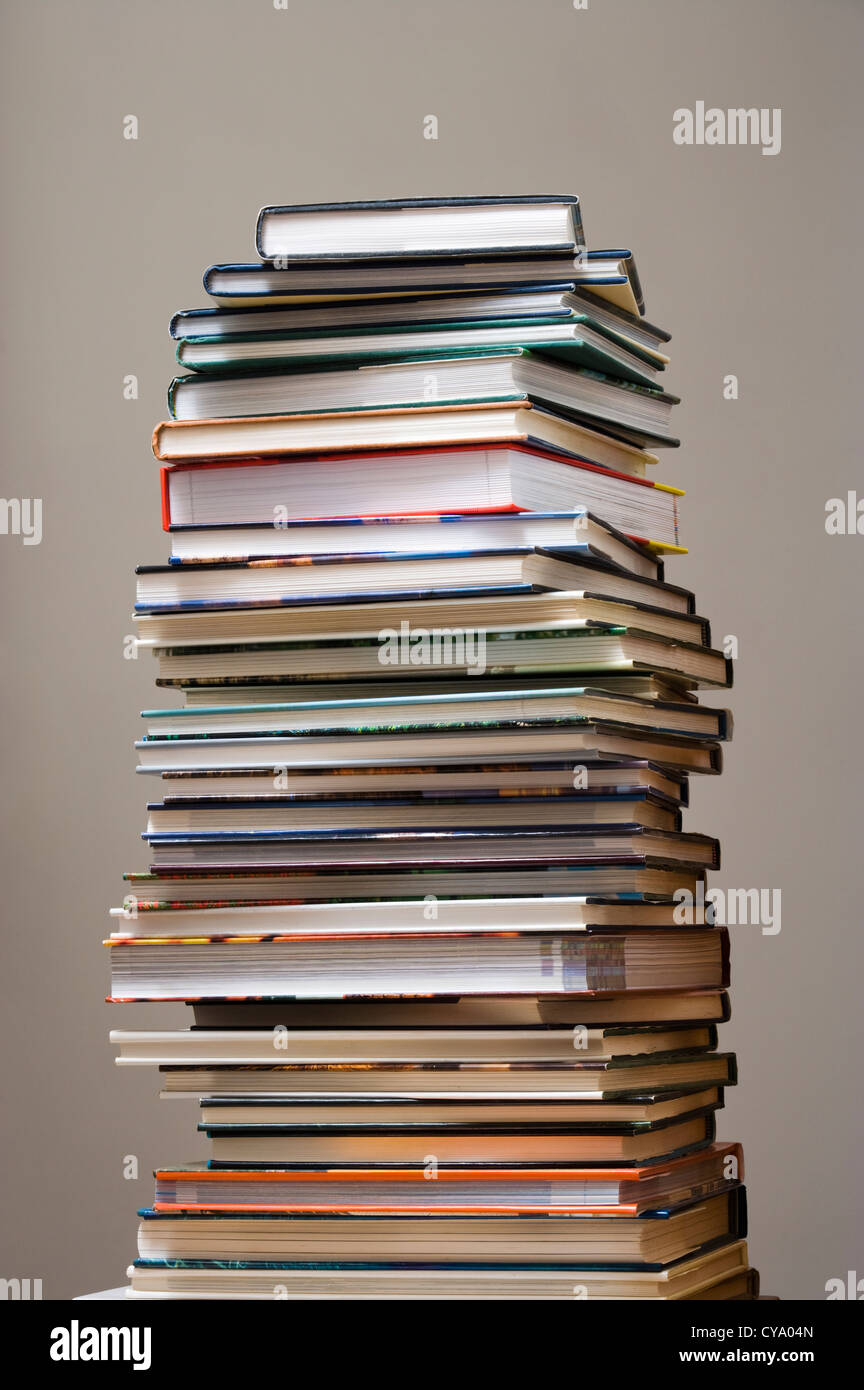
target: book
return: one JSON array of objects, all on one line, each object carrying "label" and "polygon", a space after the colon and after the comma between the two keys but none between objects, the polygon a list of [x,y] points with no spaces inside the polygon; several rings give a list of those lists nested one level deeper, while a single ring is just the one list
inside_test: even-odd
[{"label": "book", "polygon": [[[211,708],[225,704],[229,690],[231,702],[244,705],[267,705],[301,697],[306,700],[389,698],[399,694],[437,696],[463,693],[464,686],[458,674],[451,677],[415,677],[407,673],[384,681],[376,680],[373,675],[345,681],[331,672],[318,677],[310,673],[251,682],[224,677],[215,683],[164,683],[157,677],[157,688],[181,689],[185,706],[191,708]],[[699,703],[697,694],[691,687],[670,675],[611,669],[591,677],[591,686],[598,691],[660,703],[695,705]],[[510,674],[477,677],[476,687],[490,694],[515,692],[524,689],[524,678]],[[562,676],[555,671],[531,676],[531,688],[535,691],[561,689]],[[505,784],[499,781],[478,784],[477,791]],[[491,773],[496,764],[476,764],[478,771]],[[462,781],[453,783],[453,788],[469,789],[464,775]],[[581,786],[586,790],[591,770],[587,767]],[[637,760],[619,760],[622,766],[634,765]],[[416,780],[406,788],[418,790],[421,785]],[[352,783],[334,790],[350,792]],[[430,764],[429,777],[440,775]],[[434,793],[434,784],[430,783],[427,789]],[[551,778],[553,783],[561,781],[559,776]],[[258,793],[266,790],[259,782]],[[595,770],[594,785],[599,785]]]},{"label": "book", "polygon": [[[349,526],[371,527],[350,538],[353,545],[371,550],[372,529],[399,473],[410,473],[402,494],[405,526],[413,521],[431,526],[443,507],[470,517],[498,513],[506,530],[505,517],[563,506],[598,509],[606,520],[606,534],[598,548],[602,556],[615,543],[614,562],[649,578],[657,577],[655,561],[645,560],[643,552],[611,540],[609,528],[642,542],[652,550],[678,550],[678,501],[682,491],[642,477],[541,448],[515,444],[491,448],[479,445],[393,453],[332,453],[321,457],[180,464],[162,473],[164,527],[172,531],[176,527],[265,527],[285,533],[282,544],[305,545],[307,529],[338,543]],[[385,552],[391,543],[406,547],[413,533],[379,528]],[[587,539],[581,518],[564,536],[565,547]],[[328,515],[341,505],[341,517]],[[308,524],[292,532],[305,519]]]},{"label": "book", "polygon": [[[724,989],[728,982],[728,940],[724,929],[623,929],[563,933],[477,931],[456,934],[434,933],[299,936],[272,935],[238,939],[207,938],[155,939],[132,936],[109,939],[112,999],[119,1002],[240,997],[333,998],[375,995],[521,993],[587,994],[676,988],[681,990]],[[273,1059],[273,1034],[242,1036],[231,1032],[225,1042],[224,1061]],[[359,1058],[370,1039],[352,1039],[350,1055]],[[565,1053],[571,1056],[576,1045],[572,1030],[566,1033]],[[635,1084],[652,1086],[647,1076]]]},{"label": "book", "polygon": [[[249,1186],[241,1197],[217,1188],[204,1188],[197,1200],[202,1207],[250,1203],[355,1210],[393,1206],[430,1210],[516,1206],[523,1210],[552,1204],[552,1192],[530,1186],[538,1167],[596,1163],[594,1192],[570,1193],[574,1205],[599,1207],[620,1197],[608,1177],[608,1168],[638,1149],[657,1150],[647,1162],[653,1165],[705,1154],[714,1132],[713,1116],[688,1113],[677,1123],[651,1129],[609,1125],[593,1127],[572,1119],[542,1124],[535,1120],[528,1102],[522,1102],[523,1112],[516,1123],[495,1123],[482,1116],[471,1123],[448,1119],[437,1125],[417,1123],[388,1125],[370,1118],[359,1124],[327,1125],[267,1124],[253,1107],[237,1123],[208,1122],[197,1126],[210,1142],[209,1174],[244,1168],[248,1178],[263,1171],[322,1178],[323,1188],[295,1187],[265,1192]],[[428,1182],[430,1153],[435,1155],[437,1176],[477,1175],[480,1182],[503,1167],[521,1170],[522,1184],[512,1172],[507,1193],[477,1186],[461,1191]],[[360,1187],[354,1165],[374,1166],[373,1187]],[[381,1182],[405,1171],[406,1185],[388,1191]],[[704,1197],[713,1189],[710,1175],[703,1169],[701,1190],[691,1194]],[[671,1195],[649,1197],[649,1205],[671,1204]],[[346,1175],[346,1186],[336,1186],[338,1175]],[[686,1187],[674,1200],[687,1200]]]},{"label": "book", "polygon": [[[525,320],[575,321],[584,318],[621,341],[639,349],[662,366],[670,361],[663,349],[671,337],[666,331],[609,303],[593,291],[570,283],[521,287],[517,284],[486,291],[479,290],[421,295],[337,299],[308,304],[277,305],[261,295],[253,307],[227,307],[183,310],[173,315],[168,328],[173,340],[200,343],[240,341],[294,334],[366,329],[378,330],[402,326],[413,328],[429,324],[518,324]],[[266,274],[266,267],[250,267]]]},{"label": "book", "polygon": [[270,1170],[197,1166],[157,1170],[154,1212],[193,1211],[274,1214],[281,1212],[319,1211],[337,1214],[349,1210],[507,1211],[549,1212],[558,1208],[576,1214],[595,1214],[626,1218],[701,1201],[736,1185],[725,1173],[744,1171],[740,1146],[716,1144],[670,1160],[628,1168],[580,1168],[564,1163],[546,1168],[527,1163],[501,1168],[490,1165],[439,1166],[434,1181],[427,1180],[423,1164],[400,1166],[397,1160],[358,1169],[344,1166],[275,1168]]},{"label": "book", "polygon": [[600,267],[586,255],[554,253],[515,257],[477,257],[453,256],[381,262],[370,258],[358,264],[351,261],[317,262],[313,265],[258,262],[212,263],[203,274],[203,289],[217,305],[227,308],[342,308],[413,297],[422,302],[471,294],[508,294],[517,291],[532,293],[555,290],[561,293],[587,290],[607,303],[610,262]]},{"label": "book", "polygon": [[[664,1024],[706,1024],[726,1021],[730,1016],[729,995],[720,991],[659,991],[646,995],[618,995],[575,999],[559,996],[437,996],[433,998],[389,999],[364,999],[349,1001],[290,1000],[261,1002],[231,1002],[194,1001],[191,1006],[196,1026],[219,1029],[267,1027],[387,1026],[530,1026],[549,1023],[588,1026],[643,1027]],[[610,1119],[652,1120],[660,1117],[657,1096],[645,1095],[636,1103],[641,1109],[610,1113]],[[664,1115],[710,1103],[692,1101],[682,1092],[679,1110],[669,1111],[670,1097],[663,1096]],[[588,1118],[601,1121],[604,1115],[591,1113]],[[158,908],[149,917],[158,916]]]},{"label": "book", "polygon": [[165,527],[170,531],[171,563],[242,561],[341,554],[347,558],[369,554],[446,553],[530,547],[565,554],[572,563],[597,564],[649,580],[665,581],[664,563],[656,549],[637,543],[586,511],[548,513],[532,512],[446,513],[435,516],[344,518],[325,521],[288,521],[278,525],[264,521],[249,525],[234,523],[223,525],[175,523],[171,519],[171,474],[165,480],[167,510]]},{"label": "book", "polygon": [[272,1299],[275,1285],[291,1300],[330,1298],[454,1300],[499,1299],[563,1299],[572,1304],[576,1288],[580,1297],[599,1300],[633,1298],[662,1300],[691,1298],[750,1270],[746,1241],[734,1239],[706,1248],[660,1268],[636,1264],[624,1268],[569,1263],[553,1265],[415,1265],[405,1261],[390,1267],[341,1261],[241,1263],[205,1261],[137,1261],[129,1270],[131,1299],[164,1298],[201,1299]]},{"label": "book", "polygon": [[[577,773],[572,762],[550,760],[532,765],[523,764],[414,765],[327,769],[308,768],[277,774],[271,769],[241,769],[236,771],[172,772],[159,773],[159,791],[166,806],[239,799],[262,804],[287,797],[300,801],[321,796],[332,799],[353,798],[368,792],[381,799],[406,796],[423,799],[446,795],[458,800],[495,792],[517,796],[526,793],[553,795],[571,792],[576,786],[590,792],[648,788],[684,807],[689,801],[689,785],[686,778],[646,762],[612,760],[583,763]],[[186,696],[219,695],[219,689],[190,689]],[[256,690],[269,694],[271,686],[243,688],[244,699]]]},{"label": "book", "polygon": [[[604,1114],[641,1101],[647,1089],[658,1097],[702,1093],[707,1089],[719,1090],[738,1081],[734,1054],[700,1054],[697,1067],[668,1062],[653,1069],[655,1082],[647,1086],[622,1073],[605,1088],[587,1090],[566,1084],[566,1073],[529,1069],[469,1074],[453,1071],[392,1073],[379,1067],[364,1085],[360,1076],[343,1068],[304,1071],[295,1064],[250,1065],[153,1060],[130,1064],[118,1059],[120,1065],[158,1065],[165,1097],[215,1097],[262,1096],[317,1104],[365,1103],[376,1106],[398,1102],[444,1105],[563,1104],[580,1107],[576,1117],[584,1130],[591,1120],[583,1118],[582,1106],[602,1107]],[[665,1129],[666,1122],[651,1127],[650,1136],[640,1124],[613,1138],[599,1121],[604,1142],[583,1146],[583,1155],[605,1162],[633,1162],[668,1156],[686,1143],[714,1140],[713,1123],[708,1116],[704,1128],[689,1128],[671,1136]],[[689,1112],[687,1107],[668,1123],[669,1128]],[[587,1084],[584,1071],[578,1085]],[[123,1040],[112,1034],[112,1042]]]},{"label": "book", "polygon": [[[222,263],[209,266],[203,276],[204,290],[217,304],[230,308],[331,306],[336,310],[356,303],[414,296],[419,299],[520,291],[589,294],[611,310],[639,321],[642,317],[643,295],[632,251],[590,250],[581,255],[554,253],[507,258],[450,256],[376,263],[371,257],[358,265],[352,261],[317,262],[313,264]],[[655,329],[660,341],[668,341],[668,335]]]},{"label": "book", "polygon": [[[595,690],[656,702],[693,705],[692,686],[729,687],[732,677],[731,661],[721,652],[592,616],[557,623],[552,609],[552,626],[515,626],[510,630],[411,626],[404,618],[398,628],[380,628],[377,635],[350,636],[343,642],[320,638],[279,640],[277,622],[284,630],[294,624],[279,616],[218,614],[210,625],[211,637],[189,642],[183,615],[142,615],[139,619],[139,645],[153,650],[158,663],[157,685],[189,690],[189,706],[211,706],[228,698],[217,691],[223,686],[249,702],[278,702],[291,693],[333,697],[342,687],[358,698],[406,690],[415,684],[419,694],[454,694],[453,679],[424,679],[416,673],[448,668],[471,679],[471,688],[515,692],[528,685],[537,691],[558,688],[567,680],[586,679]],[[588,600],[590,614],[597,612],[595,601]],[[570,595],[581,606],[582,594]],[[652,756],[636,749],[635,757]]]},{"label": "book", "polygon": [[390,761],[393,765],[430,762],[454,763],[496,759],[532,762],[546,756],[573,757],[575,768],[602,756],[645,757],[676,773],[718,773],[722,767],[722,745],[693,737],[648,733],[646,727],[588,721],[580,725],[570,721],[559,727],[496,726],[482,730],[445,730],[434,734],[349,732],[333,737],[325,733],[273,735],[257,738],[248,734],[233,738],[143,738],[136,743],[139,771],[152,773],[244,769],[269,770],[274,778],[296,768],[363,767]]},{"label": "book", "polygon": [[382,869],[405,867],[457,867],[466,861],[489,869],[497,865],[593,864],[695,868],[702,871],[720,866],[719,842],[704,834],[663,830],[637,823],[619,824],[596,823],[589,826],[532,828],[514,827],[431,830],[410,827],[394,831],[371,829],[195,832],[191,831],[141,832],[148,845],[152,868],[180,869],[221,866],[239,872],[245,868]]},{"label": "book", "polygon": [[332,829],[336,831],[354,829],[403,830],[408,826],[424,829],[466,828],[480,823],[491,828],[556,825],[572,829],[584,825],[637,825],[678,832],[682,827],[680,808],[647,790],[635,793],[589,797],[583,793],[554,797],[492,797],[484,801],[472,798],[457,806],[450,798],[436,804],[429,800],[379,800],[369,797],[358,800],[253,803],[233,802],[176,803],[148,802],[146,832],[155,841],[161,834],[255,832]]},{"label": "book", "polygon": [[235,1027],[219,1031],[195,1029],[187,1033],[164,1035],[122,1035],[130,1056],[157,1046],[182,1047],[193,1061],[197,1056],[230,1064],[266,1065],[271,1062],[360,1063],[376,1066],[389,1063],[439,1063],[451,1061],[556,1061],[566,1063],[578,1052],[579,1061],[598,1058],[602,1061],[667,1060],[664,1055],[707,1051],[717,1047],[717,1031],[712,1025],[628,1028],[624,1025],[578,1029],[545,1021],[524,1027],[490,1024],[475,1027],[361,1026],[341,1028],[294,1028],[279,1032],[275,1039],[272,1028],[244,1029]]},{"label": "book", "polygon": [[147,738],[137,741],[138,770],[147,773],[266,770],[275,778],[301,768],[362,767],[388,762],[393,766],[431,762],[459,764],[480,759],[533,762],[546,756],[573,757],[575,769],[598,758],[646,756],[674,774],[716,774],[722,769],[722,745],[690,737],[648,733],[645,727],[587,722],[578,726],[571,721],[560,727],[538,728],[501,727],[483,730],[448,730],[437,734],[388,733],[374,734],[348,733],[334,738],[326,734],[225,738]]},{"label": "book", "polygon": [[[384,595],[414,599],[457,593],[464,596],[502,595],[550,591],[582,592],[600,598],[620,599],[671,613],[693,616],[693,595],[679,587],[637,577],[605,564],[573,560],[572,556],[525,547],[465,553],[445,552],[311,557],[138,566],[135,612],[170,612],[192,607],[199,609],[379,601]],[[704,617],[692,629],[700,637],[707,627]]]},{"label": "book", "polygon": [[623,340],[586,315],[573,315],[565,322],[554,319],[526,319],[509,322],[366,328],[344,329],[337,333],[281,330],[277,335],[235,339],[180,339],[175,356],[179,366],[198,373],[227,373],[385,362],[454,355],[461,352],[479,353],[489,349],[519,350],[528,349],[544,357],[597,371],[644,386],[655,386],[665,364],[634,343]]},{"label": "book", "polygon": [[[518,444],[548,449],[608,468],[642,477],[646,466],[658,461],[653,454],[584,420],[536,407],[526,394],[513,401],[476,401],[469,404],[423,404],[407,409],[366,409],[359,411],[299,411],[293,415],[265,415],[203,420],[170,420],[159,423],[153,433],[153,451],[156,459],[170,463],[255,458],[325,451],[402,450],[476,444]],[[397,498],[397,515],[410,510]],[[428,511],[440,511],[440,502]],[[400,485],[411,480],[402,475]]]},{"label": "book", "polygon": [[[571,1100],[559,1097],[544,1100],[452,1099],[429,1100],[408,1095],[377,1096],[236,1094],[204,1096],[198,1100],[202,1125],[242,1123],[246,1127],[284,1125],[305,1133],[337,1134],[354,1126],[360,1131],[382,1127],[404,1132],[426,1128],[447,1133],[462,1127],[492,1133],[496,1127],[568,1128],[586,1140],[585,1150],[593,1159],[602,1152],[604,1162],[615,1161],[607,1150],[597,1149],[601,1141],[615,1147],[622,1162],[625,1154],[640,1148],[645,1139],[653,1161],[657,1161],[657,1142],[666,1147],[661,1157],[711,1141],[714,1112],[723,1105],[723,1091],[716,1086],[701,1089],[647,1093],[612,1101]],[[287,1009],[328,1009],[339,1017],[350,1016],[351,1004],[289,1005]],[[424,1006],[421,1001],[397,1005],[403,1014],[421,1012]],[[227,1012],[231,1005],[195,1005],[197,1019],[199,1010]],[[692,1120],[708,1118],[709,1125],[692,1127]],[[275,1006],[237,1006],[240,1011]],[[375,1004],[354,1006],[374,1010]]]},{"label": "book", "polygon": [[[293,937],[326,934],[349,937],[359,934],[419,933],[424,934],[471,932],[472,928],[528,932],[555,929],[574,931],[602,928],[674,928],[679,926],[674,898],[660,899],[642,895],[622,894],[601,899],[557,896],[510,898],[468,898],[436,899],[433,913],[427,904],[409,900],[384,902],[302,903],[266,906],[152,909],[137,902],[110,911],[115,937],[140,936],[150,938],[261,937],[271,933]],[[710,909],[704,909],[700,925],[711,925]]]},{"label": "book", "polygon": [[492,724],[524,726],[569,721],[578,729],[584,721],[614,722],[684,737],[688,735],[705,740],[724,740],[731,730],[730,712],[692,702],[669,702],[626,695],[590,686],[557,685],[517,689],[497,689],[493,678],[487,687],[481,679],[473,689],[453,694],[413,694],[403,686],[390,696],[338,698],[338,686],[328,699],[160,708],[141,711],[149,738],[164,739],[173,734],[186,740],[202,736],[276,735],[323,731],[425,731],[443,724],[460,728]]},{"label": "book", "polygon": [[[199,1204],[304,1204],[349,1209],[394,1203],[396,1192],[387,1197],[380,1183],[402,1170],[415,1189],[403,1189],[399,1205],[435,1210],[458,1203],[452,1188],[425,1187],[430,1173],[429,1155],[434,1154],[437,1175],[476,1173],[480,1180],[504,1167],[520,1170],[523,1180],[533,1179],[539,1166],[560,1168],[591,1163],[594,1183],[612,1183],[617,1175],[610,1167],[644,1163],[649,1169],[690,1159],[701,1175],[698,1190],[692,1168],[682,1184],[665,1183],[663,1192],[646,1188],[646,1206],[670,1205],[709,1193],[721,1172],[729,1186],[742,1170],[733,1150],[719,1161],[700,1163],[713,1143],[714,1115],[710,1107],[688,1110],[668,1123],[636,1124],[584,1121],[578,1113],[581,1102],[514,1102],[493,1107],[517,1111],[514,1121],[493,1121],[486,1113],[494,1104],[438,1101],[435,1107],[446,1116],[436,1123],[412,1118],[387,1123],[377,1117],[382,1101],[367,1102],[367,1113],[360,1122],[337,1121],[324,1104],[306,1106],[317,1115],[313,1121],[272,1122],[251,1097],[246,1105],[231,1097],[235,1121],[209,1118],[197,1127],[212,1141],[208,1173],[243,1167],[248,1173],[267,1172],[322,1176],[331,1191],[294,1186],[262,1192],[249,1186],[236,1198],[212,1188],[198,1198]],[[346,1182],[356,1182],[355,1164],[375,1170],[377,1187],[335,1189],[337,1174],[347,1174]],[[585,1205],[598,1206],[624,1202],[618,1182],[615,1189],[582,1194]],[[474,1188],[472,1206],[509,1205],[518,1194],[511,1191],[508,1202],[495,1201],[493,1188]],[[448,1113],[454,1109],[471,1112],[473,1118],[460,1121]],[[541,1122],[538,1112],[565,1111]]]},{"label": "book", "polygon": [[[611,309],[639,321],[646,307],[634,254],[628,250],[587,250],[581,255],[553,253],[519,257],[467,257],[453,256],[393,261],[318,261],[313,265],[260,262],[210,265],[204,273],[204,290],[219,304],[229,307],[248,307],[319,304],[338,306],[364,300],[407,296],[445,296],[494,291],[504,293],[518,289],[587,293]],[[659,341],[668,341],[662,330]]]},{"label": "book", "polygon": [[[694,595],[682,587],[636,576],[602,560],[584,559],[573,554],[522,546],[469,552],[425,552],[277,558],[236,561],[201,561],[137,567],[137,612],[180,611],[187,607],[214,609],[365,602],[394,598],[505,596],[545,592],[568,592],[599,600],[619,600],[644,608],[694,617]],[[710,630],[706,618],[700,618],[693,630],[700,637]]]},{"label": "book", "polygon": [[[326,1027],[337,1023],[344,1027],[437,1026],[441,1028],[497,1025],[518,1027],[550,1024],[586,1027],[644,1028],[715,1024],[727,1021],[731,1013],[728,993],[717,990],[677,991],[659,990],[650,994],[606,995],[575,999],[564,996],[449,996],[374,999],[366,998],[336,1002],[324,1000],[212,1001],[195,1001],[191,1004],[196,1028],[285,1028]],[[621,1112],[620,1118],[655,1122],[660,1117],[656,1097],[646,1093],[638,1102],[642,1109]],[[678,1113],[710,1102],[693,1101],[682,1091]],[[722,1095],[709,1103],[722,1105]],[[664,1107],[670,1104],[668,1096],[663,1097]],[[604,1119],[599,1113],[588,1118]]]},{"label": "book", "polygon": [[[393,669],[461,666],[460,654],[468,644],[470,665],[479,665],[475,648],[491,642],[512,640],[515,633],[547,635],[582,633],[587,641],[595,629],[620,635],[625,628],[689,648],[710,648],[710,626],[704,617],[630,599],[596,596],[581,590],[509,594],[505,612],[497,596],[452,594],[416,599],[383,594],[369,597],[363,604],[328,602],[291,606],[264,603],[210,610],[197,607],[189,612],[138,614],[139,645],[153,647],[226,645],[256,643],[327,642],[332,651],[336,638],[347,644],[362,640],[384,654],[375,663],[380,679]],[[717,667],[709,658],[718,654],[706,650],[704,664],[709,672]],[[721,684],[727,684],[731,668],[723,659]],[[437,649],[427,653],[432,637],[437,638]],[[446,636],[447,654],[440,651]]]},{"label": "book", "polygon": [[574,253],[585,247],[579,199],[573,195],[522,195],[515,197],[421,198],[263,207],[258,214],[255,245],[262,260],[278,259],[281,263],[382,258],[399,260],[460,254],[473,256],[536,253]]},{"label": "book", "polygon": [[240,876],[225,868],[187,868],[125,873],[124,881],[132,887],[129,896],[132,911],[151,905],[157,908],[168,904],[233,905],[316,902],[382,901],[467,896],[485,897],[587,894],[646,893],[671,897],[679,889],[695,894],[705,874],[691,865],[615,864],[538,864],[513,868],[464,865],[458,869],[389,867],[382,872],[347,869],[248,869]]},{"label": "book", "polygon": [[547,356],[518,346],[491,348],[347,366],[252,374],[197,373],[173,379],[168,390],[169,415],[177,422],[199,422],[229,417],[287,416],[296,413],[412,409],[431,401],[454,405],[501,401],[521,402],[550,407],[637,445],[678,445],[670,430],[671,409],[680,398],[653,386],[639,385],[594,370],[558,362]]}]

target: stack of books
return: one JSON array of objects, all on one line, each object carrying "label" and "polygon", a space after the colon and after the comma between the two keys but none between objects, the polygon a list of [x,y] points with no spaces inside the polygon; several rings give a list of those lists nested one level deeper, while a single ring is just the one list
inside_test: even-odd
[{"label": "stack of books", "polygon": [[170,326],[185,373],[170,385],[170,419],[155,430],[171,563],[138,569],[139,646],[154,653],[164,705],[147,711],[137,760],[148,784],[148,872],[130,874],[109,942],[116,1001],[186,1001],[195,1018],[188,1031],[116,1031],[120,1064],[159,1067],[164,1095],[197,1098],[211,1159],[157,1171],[154,1206],[143,1212],[130,1292],[134,1298],[476,1298],[725,1299],[755,1297],[758,1282],[747,1256],[741,1150],[715,1140],[715,1119],[736,1061],[718,1048],[717,1026],[728,1016],[728,937],[698,905],[720,849],[713,838],[681,828],[690,775],[717,775],[731,717],[696,691],[729,686],[732,673],[690,591],[666,579],[664,557],[679,553],[679,489],[653,480],[659,447],[674,446],[664,331],[647,321],[632,253],[586,250],[578,198],[515,197],[264,208],[256,229],[260,264],[211,266],[204,283],[216,306],[177,313]]}]

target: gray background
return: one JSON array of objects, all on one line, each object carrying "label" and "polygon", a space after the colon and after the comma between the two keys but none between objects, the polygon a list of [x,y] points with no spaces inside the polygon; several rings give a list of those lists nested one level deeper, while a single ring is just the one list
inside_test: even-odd
[{"label": "gray background", "polygon": [[[861,4],[805,0],[594,0],[580,13],[566,0],[440,0],[434,5],[381,0],[293,0],[285,13],[266,0],[15,0],[4,5],[6,256],[3,495],[44,498],[44,541],[37,548],[3,536],[4,968],[5,1214],[1,1276],[42,1277],[47,1298],[118,1285],[135,1248],[135,1209],[150,1199],[152,1166],[196,1155],[194,1104],[156,1101],[156,1073],[113,1067],[108,1026],[183,1026],[184,1009],[107,1006],[106,909],[121,899],[120,871],[146,864],[139,835],[145,791],[132,773],[137,709],[153,702],[151,660],[124,661],[136,564],[166,557],[150,438],[174,364],[166,333],[170,312],[204,302],[199,279],[208,262],[251,259],[254,218],[261,203],[484,193],[579,192],[590,246],[631,245],[638,253],[650,317],[672,331],[681,451],[665,454],[658,474],[687,488],[683,525],[692,555],[670,566],[671,578],[694,588],[718,635],[737,635],[736,732],[724,778],[696,782],[689,827],[721,836],[726,857],[716,885],[783,889],[783,932],[774,938],[744,926],[733,935],[733,1018],[722,1040],[739,1051],[742,1084],[729,1094],[721,1135],[744,1140],[751,1200],[751,1253],[769,1293],[818,1300],[828,1279],[864,1268],[860,1221],[860,859],[860,606],[864,537],[825,535],[824,501],[860,484],[860,181],[861,102],[854,78],[863,30]],[[753,147],[676,147],[671,113],[698,100],[722,107],[782,107],[782,153],[769,158]],[[724,374],[739,376],[740,400],[723,401]],[[141,398],[123,401],[122,377],[137,374]],[[139,116],[138,142],[121,138],[126,114]],[[421,138],[425,115],[439,117],[438,142]],[[139,1181],[123,1180],[124,1155],[138,1156]]]}]

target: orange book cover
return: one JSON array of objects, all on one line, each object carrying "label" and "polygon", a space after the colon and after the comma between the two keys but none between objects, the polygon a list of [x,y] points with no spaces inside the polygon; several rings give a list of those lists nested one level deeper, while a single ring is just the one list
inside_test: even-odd
[{"label": "orange book cover", "polygon": [[[738,1143],[715,1143],[694,1154],[685,1154],[666,1163],[627,1167],[541,1168],[528,1167],[437,1168],[435,1183],[495,1183],[528,1181],[555,1183],[619,1183],[619,1196],[633,1196],[636,1200],[604,1204],[552,1203],[545,1207],[519,1202],[448,1203],[434,1202],[434,1212],[442,1214],[508,1214],[512,1213],[561,1214],[637,1216],[639,1209],[638,1184],[658,1179],[672,1179],[694,1169],[695,1188],[702,1169],[733,1162],[728,1183],[740,1183],[743,1177],[743,1153]],[[323,1168],[315,1169],[159,1169],[155,1175],[157,1184],[190,1182],[196,1184],[234,1183],[272,1185],[276,1197],[278,1188],[292,1188],[301,1196],[304,1183],[413,1183],[421,1185],[431,1180],[425,1167],[399,1168]],[[351,1211],[394,1213],[425,1210],[421,1204],[354,1202],[344,1198],[334,1203],[291,1201],[244,1203],[177,1202],[155,1201],[152,1210],[163,1213],[192,1211],[300,1213]]]}]

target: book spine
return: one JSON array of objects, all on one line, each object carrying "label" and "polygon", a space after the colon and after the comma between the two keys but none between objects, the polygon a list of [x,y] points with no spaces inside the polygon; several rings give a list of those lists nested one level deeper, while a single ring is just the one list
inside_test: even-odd
[{"label": "book spine", "polygon": [[170,469],[164,467],[160,469],[160,486],[161,502],[162,524],[163,529],[167,532],[171,530],[170,499],[170,486],[169,477]]}]

